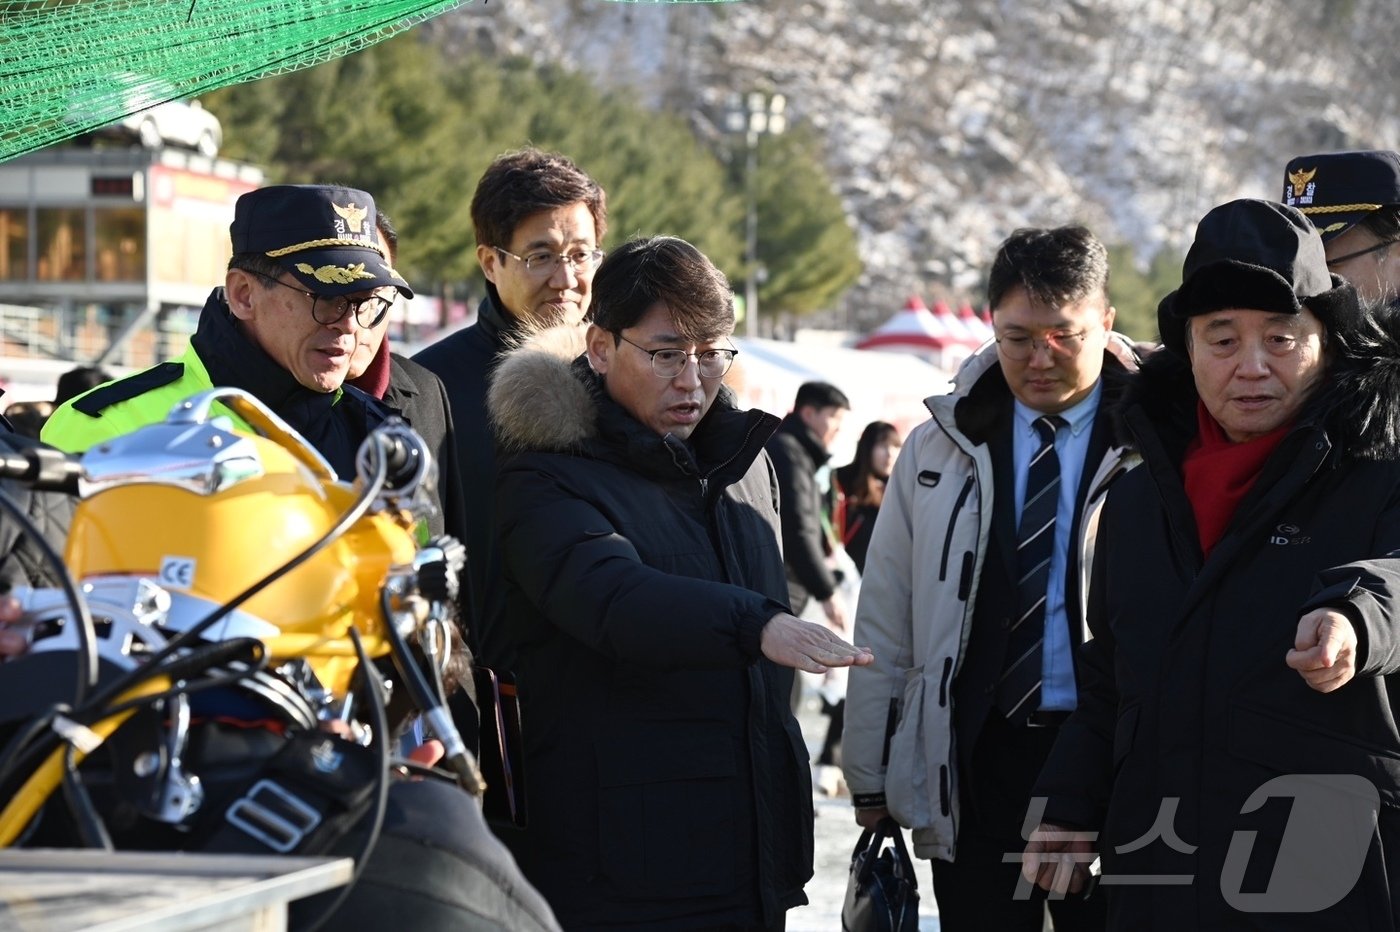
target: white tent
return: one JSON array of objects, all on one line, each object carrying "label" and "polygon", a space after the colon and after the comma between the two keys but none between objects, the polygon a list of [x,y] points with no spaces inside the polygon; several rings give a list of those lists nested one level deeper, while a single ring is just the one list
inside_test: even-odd
[{"label": "white tent", "polygon": [[740,352],[733,370],[726,380],[739,395],[742,407],[757,407],[781,416],[790,411],[798,388],[805,381],[826,381],[846,393],[853,406],[833,447],[833,464],[843,464],[853,457],[856,440],[866,424],[877,419],[893,423],[903,436],[929,416],[922,400],[951,389],[949,373],[917,356],[906,353],[870,353],[855,349],[814,344],[737,338],[733,341]]}]

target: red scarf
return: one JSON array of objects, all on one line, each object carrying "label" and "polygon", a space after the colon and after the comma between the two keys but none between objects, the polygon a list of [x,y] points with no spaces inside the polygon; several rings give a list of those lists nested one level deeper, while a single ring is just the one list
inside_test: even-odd
[{"label": "red scarf", "polygon": [[349,384],[382,400],[389,385],[391,363],[389,341],[386,333],[375,356],[362,374],[356,378],[348,381]]},{"label": "red scarf", "polygon": [[1188,446],[1183,465],[1185,490],[1194,512],[1202,553],[1207,556],[1223,535],[1240,503],[1255,482],[1265,463],[1292,426],[1287,424],[1264,436],[1238,443],[1230,441],[1218,423],[1209,413],[1203,403],[1198,402],[1198,435]]}]

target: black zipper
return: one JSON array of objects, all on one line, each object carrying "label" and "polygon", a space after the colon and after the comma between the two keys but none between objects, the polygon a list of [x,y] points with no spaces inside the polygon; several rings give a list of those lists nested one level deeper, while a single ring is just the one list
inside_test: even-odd
[{"label": "black zipper", "polygon": [[940,565],[939,581],[946,581],[948,560],[951,543],[958,516],[972,489],[974,481],[973,475],[968,475],[957,499],[949,520],[945,537],[945,544]]},{"label": "black zipper", "polygon": [[702,496],[707,497],[710,478],[736,460],[746,451],[754,434],[763,424],[762,419],[756,419],[751,425],[745,435],[742,443],[735,453],[726,460],[717,465],[699,479],[701,487]]}]

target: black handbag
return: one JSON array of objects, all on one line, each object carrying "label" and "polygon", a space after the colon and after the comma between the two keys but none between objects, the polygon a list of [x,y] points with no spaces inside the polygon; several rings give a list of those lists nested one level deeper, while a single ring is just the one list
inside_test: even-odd
[{"label": "black handbag", "polygon": [[[884,818],[875,828],[864,830],[853,851],[850,874],[841,916],[843,932],[919,932],[917,879],[900,828],[891,818]],[[885,847],[886,838],[893,841],[893,846]]]}]

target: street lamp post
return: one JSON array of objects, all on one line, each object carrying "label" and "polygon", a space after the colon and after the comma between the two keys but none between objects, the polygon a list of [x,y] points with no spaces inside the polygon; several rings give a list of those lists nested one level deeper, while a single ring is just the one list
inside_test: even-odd
[{"label": "street lamp post", "polygon": [[758,144],[760,136],[781,134],[786,128],[786,100],[783,94],[754,91],[746,95],[731,94],[727,108],[726,125],[730,133],[744,133],[746,149],[745,178],[746,205],[745,246],[746,277],[745,286],[745,336],[757,337],[758,297],[757,292],[761,276],[758,258],[758,215],[757,192]]}]

